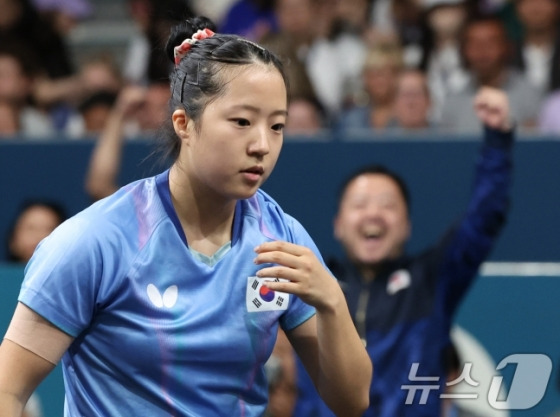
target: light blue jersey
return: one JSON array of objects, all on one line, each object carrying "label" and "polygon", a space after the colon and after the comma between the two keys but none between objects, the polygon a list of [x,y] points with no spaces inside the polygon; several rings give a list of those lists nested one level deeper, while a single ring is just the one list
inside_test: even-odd
[{"label": "light blue jersey", "polygon": [[266,193],[259,191],[250,199],[237,202],[231,247],[215,264],[204,262],[190,251],[171,202],[167,171],[155,177],[141,180],[124,187],[113,195],[96,203],[67,221],[42,242],[28,266],[19,300],[75,339],[62,359],[66,393],[65,416],[198,416],[261,416],[266,408],[267,390],[264,365],[274,346],[278,323],[285,329],[295,328],[313,315],[315,310],[295,296],[268,292],[254,276],[263,266],[253,264],[255,246],[269,240],[284,240],[312,248],[317,256],[322,260],[314,243],[300,224],[281,209]]}]

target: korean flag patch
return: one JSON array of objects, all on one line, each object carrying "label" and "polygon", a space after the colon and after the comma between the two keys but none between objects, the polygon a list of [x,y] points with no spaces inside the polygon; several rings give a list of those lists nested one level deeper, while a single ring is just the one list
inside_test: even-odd
[{"label": "korean flag patch", "polygon": [[263,281],[288,281],[284,279],[274,278],[263,278],[254,276],[248,278],[246,297],[247,312],[270,311],[279,311],[288,309],[289,299],[289,294],[284,292],[274,291],[269,289],[263,285]]}]

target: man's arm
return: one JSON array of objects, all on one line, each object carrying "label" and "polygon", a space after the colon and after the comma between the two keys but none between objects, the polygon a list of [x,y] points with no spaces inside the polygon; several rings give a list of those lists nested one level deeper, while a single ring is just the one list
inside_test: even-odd
[{"label": "man's arm", "polygon": [[118,189],[117,179],[121,164],[121,160],[125,137],[123,133],[125,122],[131,113],[144,101],[146,93],[145,88],[137,86],[128,86],[119,95],[117,102],[111,112],[104,128],[96,143],[91,155],[88,169],[85,180],[85,189],[92,200],[96,201],[108,196]]},{"label": "man's arm", "polygon": [[512,172],[512,147],[514,140],[514,124],[511,119],[507,94],[494,88],[482,87],[474,99],[474,108],[478,118],[484,126],[484,134],[483,143],[476,164],[474,185],[465,215],[446,241],[442,274],[444,278],[444,285],[449,286],[446,292],[447,311],[453,311],[472,281],[477,275],[479,267],[488,257],[505,223],[509,207]]}]

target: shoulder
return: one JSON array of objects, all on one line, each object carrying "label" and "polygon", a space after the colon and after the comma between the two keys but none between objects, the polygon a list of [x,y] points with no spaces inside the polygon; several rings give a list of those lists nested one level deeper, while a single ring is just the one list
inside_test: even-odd
[{"label": "shoulder", "polygon": [[52,235],[54,241],[61,245],[78,245],[84,247],[100,245],[104,246],[113,241],[117,240],[121,237],[133,235],[139,237],[138,241],[140,245],[140,237],[147,234],[149,229],[153,229],[162,218],[164,214],[164,210],[158,195],[154,178],[147,178],[126,185],[110,196],[96,202],[70,218],[58,227]]}]

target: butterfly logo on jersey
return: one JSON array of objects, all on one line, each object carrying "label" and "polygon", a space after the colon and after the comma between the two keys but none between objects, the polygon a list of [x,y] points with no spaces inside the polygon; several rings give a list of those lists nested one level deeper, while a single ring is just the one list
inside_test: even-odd
[{"label": "butterfly logo on jersey", "polygon": [[153,284],[150,283],[147,287],[147,294],[149,299],[154,306],[158,308],[172,308],[176,304],[178,296],[178,288],[175,284],[170,286],[161,294],[157,287]]},{"label": "butterfly logo on jersey", "polygon": [[247,312],[270,311],[276,311],[285,310],[288,308],[289,300],[289,294],[284,292],[274,291],[262,284],[266,281],[287,281],[287,280],[276,278],[262,278],[253,276],[248,278],[246,297]]}]

